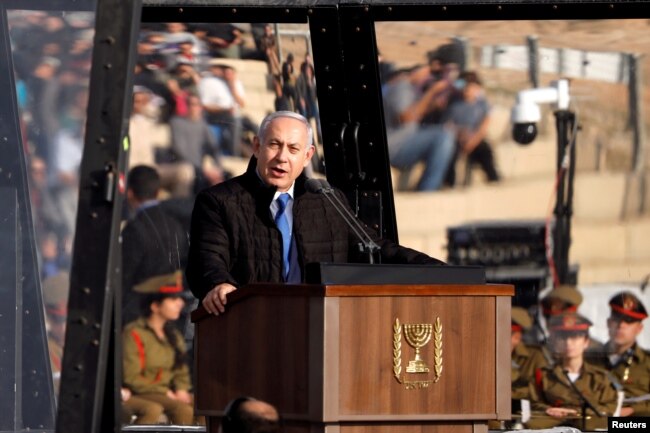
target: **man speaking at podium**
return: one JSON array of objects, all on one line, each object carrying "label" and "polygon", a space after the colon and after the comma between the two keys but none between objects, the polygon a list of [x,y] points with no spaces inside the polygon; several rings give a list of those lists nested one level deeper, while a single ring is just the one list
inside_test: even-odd
[{"label": "man speaking at podium", "polygon": [[[299,283],[303,281],[305,265],[311,262],[364,262],[359,253],[360,227],[342,216],[350,211],[346,204],[342,214],[335,204],[346,201],[341,192],[326,188],[317,188],[303,173],[314,152],[312,127],[302,115],[288,111],[279,111],[268,115],[262,122],[253,144],[254,154],[244,174],[204,190],[197,196],[192,215],[189,258],[186,272],[191,290],[208,312],[215,314],[224,313],[227,296],[238,286],[257,282],[286,283]],[[424,264],[444,264],[424,254],[380,238],[373,232],[368,242],[375,248],[383,263]]]}]

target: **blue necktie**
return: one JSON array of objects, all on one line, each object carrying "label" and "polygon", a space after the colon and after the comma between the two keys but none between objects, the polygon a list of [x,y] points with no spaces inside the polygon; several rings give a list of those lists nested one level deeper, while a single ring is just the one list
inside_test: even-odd
[{"label": "blue necktie", "polygon": [[290,197],[289,193],[283,193],[277,198],[278,208],[275,218],[275,222],[282,235],[283,245],[283,277],[286,282],[289,272],[290,263],[289,259],[289,255],[291,243],[291,233],[287,217],[285,213],[285,210]]}]

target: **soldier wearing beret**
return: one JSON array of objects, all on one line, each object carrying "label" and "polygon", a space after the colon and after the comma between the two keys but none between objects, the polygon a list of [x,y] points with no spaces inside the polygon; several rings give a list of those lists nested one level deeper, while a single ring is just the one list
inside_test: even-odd
[{"label": "soldier wearing beret", "polygon": [[607,322],[610,340],[605,344],[605,351],[590,357],[589,361],[610,371],[622,385],[625,394],[625,398],[620,416],[650,416],[650,353],[639,346],[636,341],[643,328],[643,320],[648,317],[647,311],[642,302],[632,292],[621,292],[611,298],[609,304],[611,312]]},{"label": "soldier wearing beret", "polygon": [[186,359],[186,351],[183,337],[173,323],[179,316],[184,305],[182,294],[182,276],[180,272],[150,278],[134,287],[135,291],[145,295],[142,302],[143,316],[125,326],[123,333],[123,385],[133,396],[125,401],[125,410],[133,409],[129,403],[133,398],[137,403],[148,402],[145,413],[136,413],[135,424],[148,424],[157,423],[159,419],[149,419],[159,415],[161,405],[171,423],[185,425],[193,424],[193,399],[190,393],[191,383],[189,368]]},{"label": "soldier wearing beret", "polygon": [[[531,387],[531,407],[534,413],[527,425],[530,428],[548,428],[563,425],[592,430],[599,428],[607,428],[607,417],[612,415],[617,405],[617,393],[610,379],[607,371],[584,362],[584,353],[589,345],[589,328],[592,324],[589,320],[576,313],[566,313],[552,317],[549,323],[550,343],[557,361],[556,365],[537,370],[534,383]],[[602,416],[597,415],[584,404],[583,397],[595,407]]]}]

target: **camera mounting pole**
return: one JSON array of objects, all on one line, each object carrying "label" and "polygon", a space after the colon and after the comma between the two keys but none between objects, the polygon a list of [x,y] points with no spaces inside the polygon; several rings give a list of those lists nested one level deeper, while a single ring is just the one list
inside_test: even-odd
[{"label": "camera mounting pole", "polygon": [[571,241],[571,219],[573,212],[573,190],[575,170],[576,138],[572,132],[575,128],[576,117],[574,112],[564,109],[554,111],[556,121],[558,150],[557,155],[557,187],[556,202],[554,210],[555,222],[553,257],[557,273],[557,283],[562,284],[569,283],[569,249]]},{"label": "camera mounting pole", "polygon": [[575,132],[576,118],[575,113],[569,110],[570,97],[568,80],[560,79],[551,83],[549,87],[522,90],[517,95],[516,102],[511,114],[511,120],[513,124],[513,138],[518,144],[527,145],[533,142],[537,134],[537,124],[541,119],[541,112],[539,104],[551,104],[554,110],[557,132],[557,190],[554,210],[555,222],[555,229],[552,235],[553,241],[552,258],[549,256],[549,265],[556,271],[553,275],[554,284],[564,284],[569,283],[569,249],[570,245],[573,192],[573,185],[575,170]]}]

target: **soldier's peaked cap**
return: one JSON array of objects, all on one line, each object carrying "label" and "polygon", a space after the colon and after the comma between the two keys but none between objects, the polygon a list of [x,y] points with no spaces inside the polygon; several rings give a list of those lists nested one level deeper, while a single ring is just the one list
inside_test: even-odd
[{"label": "soldier's peaked cap", "polygon": [[143,294],[157,294],[180,295],[183,290],[182,277],[181,271],[177,271],[173,273],[160,275],[151,277],[136,285],[133,289],[135,292]]},{"label": "soldier's peaked cap", "polygon": [[593,324],[592,322],[580,314],[569,312],[552,317],[548,327],[551,332],[580,332],[582,331],[587,332]]},{"label": "soldier's peaked cap", "polygon": [[611,309],[612,315],[617,315],[631,320],[640,321],[648,317],[647,311],[642,302],[632,292],[622,292],[613,296],[610,300],[609,304]]},{"label": "soldier's peaked cap", "polygon": [[545,300],[554,298],[559,299],[571,305],[578,306],[582,303],[583,299],[582,295],[574,286],[568,285],[560,285],[552,290],[545,296]]},{"label": "soldier's peaked cap", "polygon": [[532,319],[529,314],[523,307],[512,307],[511,313],[512,331],[518,330],[529,329],[532,325]]}]

